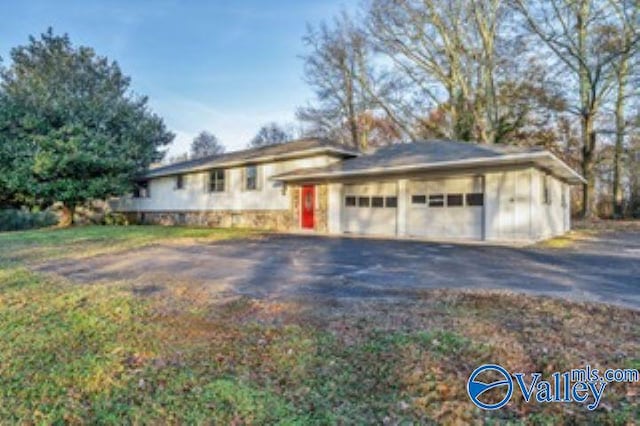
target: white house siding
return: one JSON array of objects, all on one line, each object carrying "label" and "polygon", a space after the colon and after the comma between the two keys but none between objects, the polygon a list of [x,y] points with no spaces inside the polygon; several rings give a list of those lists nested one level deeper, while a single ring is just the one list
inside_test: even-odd
[{"label": "white house siding", "polygon": [[543,185],[546,173],[538,169],[532,167],[527,169],[492,173],[487,173],[485,177],[486,193],[485,234],[487,240],[519,241],[524,240],[531,241],[543,239],[563,234],[570,229],[570,208],[569,204],[570,186],[551,175],[547,175],[550,198],[550,203],[544,203]]},{"label": "white house siding", "polygon": [[571,231],[571,187],[568,183],[563,183],[564,201],[563,212],[564,218],[563,223],[564,221],[564,233]]},{"label": "white house siding", "polygon": [[[532,239],[538,240],[560,235],[570,230],[570,189],[569,185],[550,175],[546,175],[543,171],[533,169],[532,194],[532,204],[534,231],[532,234]],[[543,187],[545,175],[548,183],[550,198],[548,203],[544,203],[544,194]]]},{"label": "white house siding", "polygon": [[532,208],[531,203],[532,197],[533,168],[485,173],[485,240],[497,240],[516,241],[532,239]]},{"label": "white house siding", "polygon": [[343,201],[343,183],[331,183],[327,185],[328,187],[328,210],[327,214],[328,230],[329,234],[340,234],[342,227],[342,208],[341,208]]},{"label": "white house siding", "polygon": [[296,169],[326,166],[340,159],[327,155],[316,156],[279,162],[258,164],[258,190],[244,190],[244,166],[226,168],[225,185],[225,192],[208,192],[209,171],[192,173],[183,175],[184,183],[183,189],[175,189],[176,179],[175,175],[150,179],[149,184],[150,198],[122,198],[116,205],[114,209],[120,211],[156,212],[223,211],[270,210],[288,210],[290,206],[289,195],[284,191],[281,183],[271,181],[268,177]]}]

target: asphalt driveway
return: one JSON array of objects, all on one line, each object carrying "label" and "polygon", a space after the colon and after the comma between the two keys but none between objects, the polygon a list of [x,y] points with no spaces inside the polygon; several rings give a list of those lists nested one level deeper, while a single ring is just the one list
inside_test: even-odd
[{"label": "asphalt driveway", "polygon": [[547,295],[575,300],[605,302],[640,309],[640,232],[607,232],[591,240],[584,240],[567,249],[551,249],[538,247],[518,248],[345,238],[269,235],[254,239],[225,241],[206,244],[176,245],[162,244],[127,252],[102,256],[77,262],[66,261],[42,265],[38,269],[63,275],[79,282],[126,280],[134,282],[134,291],[142,293],[160,292],[177,282],[191,286],[214,297],[240,294],[262,298],[350,298],[409,297],[417,291],[436,288],[460,289],[503,290]]}]

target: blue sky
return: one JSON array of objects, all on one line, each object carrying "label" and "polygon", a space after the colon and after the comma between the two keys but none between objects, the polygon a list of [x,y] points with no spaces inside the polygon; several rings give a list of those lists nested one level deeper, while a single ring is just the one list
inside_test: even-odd
[{"label": "blue sky", "polygon": [[254,0],[204,1],[161,0],[157,1],[120,0],[116,1],[22,1],[3,1],[0,5],[0,55],[7,66],[10,47],[26,43],[29,35],[39,34],[51,25],[57,33],[68,33],[74,43],[91,46],[100,54],[118,61],[124,72],[132,77],[132,86],[135,91],[149,96],[152,109],[163,117],[168,127],[178,135],[168,155],[186,152],[192,137],[201,130],[208,130],[216,134],[229,150],[243,148],[263,123],[272,121],[293,123],[295,108],[314,98],[303,80],[303,67],[299,55],[304,52],[302,40],[307,23],[315,24],[329,19],[343,9],[354,10],[355,0],[301,0],[263,1]]}]

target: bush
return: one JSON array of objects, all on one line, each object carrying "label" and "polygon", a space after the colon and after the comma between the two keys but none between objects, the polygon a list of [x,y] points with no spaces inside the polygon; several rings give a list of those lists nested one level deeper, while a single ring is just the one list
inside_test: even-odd
[{"label": "bush", "polygon": [[115,213],[111,212],[104,215],[103,224],[106,225],[125,226],[130,225],[126,215],[119,213]]},{"label": "bush", "polygon": [[49,211],[37,212],[31,212],[27,210],[6,209],[4,210],[0,210],[0,231],[13,231],[33,229],[52,226],[58,224],[58,217],[53,213]]}]

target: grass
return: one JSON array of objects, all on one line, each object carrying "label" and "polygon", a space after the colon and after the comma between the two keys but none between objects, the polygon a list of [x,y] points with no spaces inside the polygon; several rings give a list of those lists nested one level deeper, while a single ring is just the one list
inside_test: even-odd
[{"label": "grass", "polygon": [[596,366],[638,368],[640,349],[640,313],[617,308],[504,294],[428,291],[406,302],[372,301],[329,303],[280,302],[239,298],[230,301],[200,300],[182,291],[160,296],[133,294],[127,281],[83,286],[58,276],[36,273],[29,269],[30,263],[46,259],[72,258],[136,248],[162,241],[177,244],[252,236],[248,231],[145,227],[90,227],[0,234],[0,256],[11,259],[0,263],[0,423],[143,424],[170,423],[242,424],[487,423],[578,423],[633,424],[640,415],[637,385],[612,384],[606,391],[601,407],[593,414],[580,405],[528,404],[515,397],[503,410],[484,412],[470,404],[465,389],[468,373],[483,362],[496,362],[513,371],[539,371],[545,373],[578,367],[588,362]]},{"label": "grass", "polygon": [[244,229],[220,229],[154,226],[133,226],[81,226],[63,229],[51,228],[32,231],[24,231],[0,233],[0,260],[5,259],[11,260],[16,259],[29,262],[62,258],[78,258],[89,257],[119,251],[130,250],[161,242],[168,243],[191,243],[195,241],[202,242],[253,236],[257,235],[255,231]]},{"label": "grass", "polygon": [[552,249],[566,249],[575,247],[578,242],[591,238],[593,234],[591,234],[582,230],[573,230],[563,235],[544,240],[538,243],[537,246],[541,248]]},{"label": "grass", "polygon": [[544,240],[536,244],[536,246],[545,249],[570,249],[579,248],[579,243],[596,238],[601,235],[613,232],[640,232],[640,220],[598,220],[590,221],[578,220],[573,222],[571,231],[563,235]]}]

